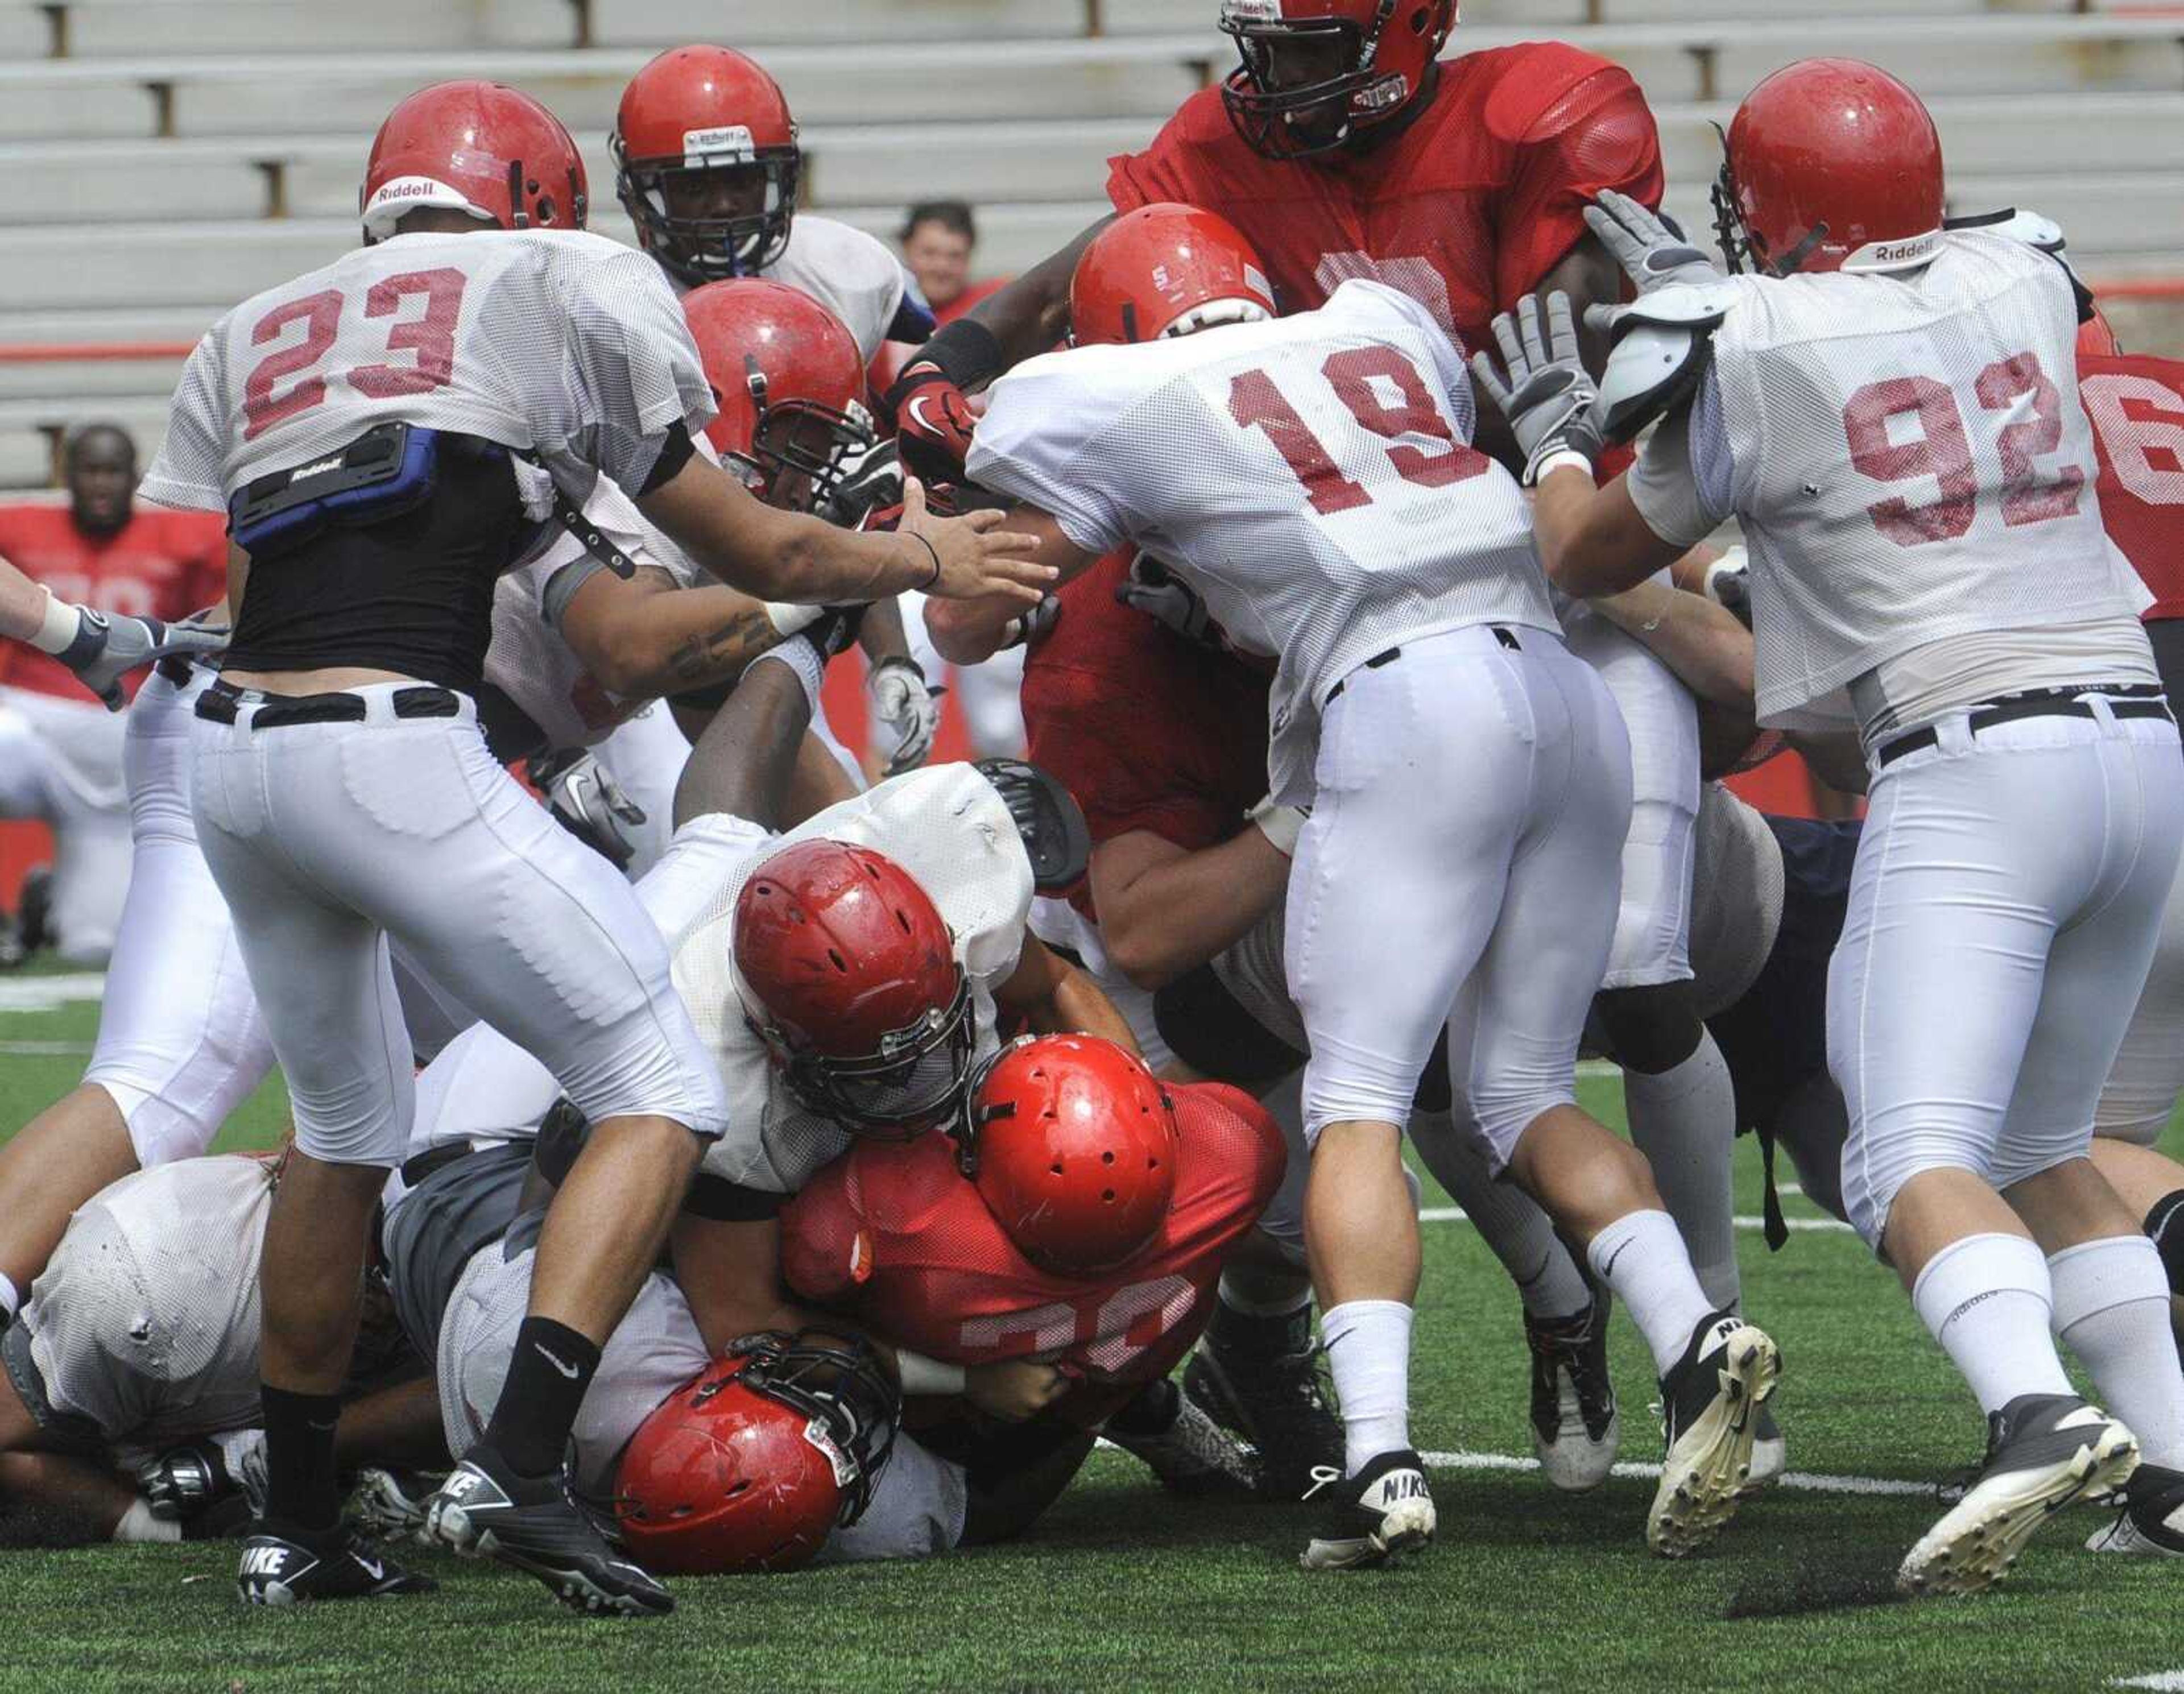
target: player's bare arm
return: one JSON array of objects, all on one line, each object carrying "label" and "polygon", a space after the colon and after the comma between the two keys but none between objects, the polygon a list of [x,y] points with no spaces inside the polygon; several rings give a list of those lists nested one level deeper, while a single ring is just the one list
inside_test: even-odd
[{"label": "player's bare arm", "polygon": [[770,662],[747,674],[699,738],[677,789],[675,811],[677,827],[694,817],[718,813],[744,817],[768,828],[783,827],[788,794],[811,715],[811,702],[798,674],[784,664]]},{"label": "player's bare arm", "polygon": [[1095,849],[1090,868],[1091,887],[1109,959],[1137,988],[1154,991],[1212,957],[1241,938],[1284,896],[1291,862],[1263,830],[1251,827],[1215,847],[1190,851],[1148,830],[1134,830],[1102,842]]},{"label": "player's bare arm", "polygon": [[644,699],[734,681],[751,660],[783,638],[763,604],[726,585],[680,588],[666,572],[646,567],[632,579],[598,571],[578,589],[561,616],[563,637],[603,688],[626,699]]},{"label": "player's bare arm", "polygon": [[1539,482],[1534,519],[1543,563],[1553,583],[1568,593],[1587,599],[1629,592],[1680,557],[1686,549],[1657,538],[1640,514],[1622,476],[1602,489],[1595,484],[1590,471],[1573,460],[1550,471]]},{"label": "player's bare arm", "polygon": [[821,1320],[791,1301],[782,1284],[780,1272],[780,1227],[777,1218],[728,1220],[704,1217],[687,1210],[678,1216],[670,1233],[669,1247],[677,1279],[709,1351],[718,1354],[738,1336],[768,1330],[795,1331]]},{"label": "player's bare arm", "polygon": [[1751,632],[1731,611],[1699,593],[1648,580],[1627,591],[1593,599],[1593,608],[1651,650],[1702,700],[1751,712],[1754,705],[1754,642]]},{"label": "player's bare arm", "polygon": [[[926,609],[927,625],[937,651],[951,664],[969,665],[983,661],[1008,644],[1011,624],[1025,612],[1020,598],[997,593],[929,604]],[[1078,577],[1095,561],[1096,557],[1074,544],[1051,515],[1022,506],[1007,515],[1012,529],[1033,538],[1035,545],[1028,556],[1039,567],[1052,571],[1049,590]]]},{"label": "player's bare arm", "polygon": [[1000,1011],[1017,1015],[1032,1029],[1041,1034],[1079,1033],[1104,1037],[1135,1056],[1139,1050],[1127,1022],[1090,976],[1027,932],[1019,962],[1014,972],[995,989],[994,1000]]}]

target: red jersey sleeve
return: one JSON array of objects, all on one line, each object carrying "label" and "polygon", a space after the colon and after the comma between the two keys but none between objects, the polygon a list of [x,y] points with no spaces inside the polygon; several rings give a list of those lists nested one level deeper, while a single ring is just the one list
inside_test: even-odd
[{"label": "red jersey sleeve", "polygon": [[1142,153],[1111,157],[1107,194],[1117,213],[1126,213],[1151,203],[1177,202],[1219,209],[1227,199],[1217,164],[1234,136],[1217,87],[1210,87],[1191,95]]},{"label": "red jersey sleeve", "polygon": [[872,1251],[850,1193],[853,1153],[838,1159],[819,1172],[787,1205],[781,1214],[780,1251],[783,1281],[800,1299],[839,1310],[853,1308],[860,1290],[872,1272]]},{"label": "red jersey sleeve", "polygon": [[1583,210],[1603,189],[1614,189],[1656,209],[1665,184],[1656,123],[1641,92],[1625,70],[1563,44],[1550,43],[1512,57],[1512,70],[1491,92],[1485,106],[1488,127],[1515,148],[1511,171],[1496,200],[1494,216],[1496,236],[1496,302],[1499,309],[1511,309],[1567,256],[1586,233]]}]

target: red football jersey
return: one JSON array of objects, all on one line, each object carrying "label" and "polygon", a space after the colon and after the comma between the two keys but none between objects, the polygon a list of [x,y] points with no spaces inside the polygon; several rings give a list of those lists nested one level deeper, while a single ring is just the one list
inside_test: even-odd
[{"label": "red football jersey", "polygon": [[1490,319],[1528,294],[1586,233],[1582,210],[1603,189],[1613,188],[1657,208],[1664,186],[1657,129],[1642,95],[1626,70],[1563,43],[1542,42],[1471,53],[1445,62],[1427,109],[1401,134],[1379,148],[1292,161],[1270,161],[1253,151],[1233,129],[1216,87],[1192,96],[1143,153],[1112,159],[1108,195],[1118,212],[1165,200],[1191,203],[1223,215],[1260,249],[1284,314],[1319,307],[1342,281],[1371,276],[1421,301],[1468,351],[1488,347]]},{"label": "red football jersey", "polygon": [[[0,554],[61,599],[113,613],[177,621],[218,602],[225,596],[227,542],[224,520],[215,515],[138,507],[127,524],[114,535],[98,538],[83,533],[64,506],[24,504],[0,508]],[[0,683],[88,703],[92,697],[58,661],[21,643],[3,643],[0,651]]]},{"label": "red football jersey", "polygon": [[2184,361],[2134,354],[2080,359],[2081,396],[2093,424],[2099,462],[2098,494],[2108,535],[2130,560],[2156,600],[2143,616],[2149,620],[2184,617]]},{"label": "red football jersey", "polygon": [[864,1140],[817,1174],[782,1212],[782,1261],[786,1284],[802,1300],[843,1312],[894,1341],[939,1360],[972,1365],[1036,1356],[1056,1363],[1079,1385],[1052,1409],[1087,1429],[1100,1424],[1138,1385],[1165,1377],[1190,1350],[1209,1317],[1223,1258],[1273,1199],[1286,1160],[1280,1128],[1251,1096],[1220,1084],[1172,1086],[1180,1138],[1177,1178],[1170,1212],[1161,1234],[1129,1264],[1095,1278],[1059,1278],[1023,1259],[957,1166],[955,1143],[938,1130],[906,1144]]}]

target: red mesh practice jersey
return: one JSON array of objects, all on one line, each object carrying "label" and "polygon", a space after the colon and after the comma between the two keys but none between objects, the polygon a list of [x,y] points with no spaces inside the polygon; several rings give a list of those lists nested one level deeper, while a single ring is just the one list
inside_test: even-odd
[{"label": "red mesh practice jersey", "polygon": [[[1021,694],[1029,761],[1064,783],[1085,813],[1094,844],[1135,831],[1148,831],[1188,851],[1203,850],[1232,836],[1267,789],[1268,679],[1262,672],[1172,632],[1147,615],[1116,602],[1115,589],[1127,577],[1131,551],[1108,555],[1061,591],[1062,616],[1028,657]],[[1074,897],[1080,911],[1096,919],[1088,886]]]},{"label": "red mesh practice jersey", "polygon": [[2114,357],[2082,357],[2079,362],[2081,395],[2093,424],[2099,463],[2098,495],[2108,534],[2131,562],[2156,601],[2143,615],[2149,620],[2184,616],[2184,361],[2136,354]]},{"label": "red mesh practice jersey", "polygon": [[1612,187],[1657,207],[1664,185],[1656,125],[1641,93],[1626,70],[1563,43],[1543,42],[1467,54],[1446,63],[1427,109],[1401,136],[1378,149],[1290,162],[1262,159],[1234,131],[1216,87],[1193,95],[1144,153],[1112,159],[1108,196],[1120,212],[1162,200],[1192,203],[1223,215],[1259,248],[1284,313],[1319,307],[1342,281],[1370,276],[1414,297],[1471,351],[1487,346],[1490,320],[1527,294],[1584,237],[1583,209],[1601,190]]},{"label": "red mesh practice jersey", "polygon": [[787,1284],[800,1298],[845,1312],[889,1340],[940,1360],[972,1365],[1036,1356],[1056,1362],[1081,1384],[1054,1411],[1089,1428],[1099,1423],[1128,1396],[1116,1392],[1165,1377],[1188,1351],[1208,1318],[1225,1255],[1258,1218],[1280,1183],[1285,1156],[1279,1127],[1251,1096],[1220,1084],[1172,1086],[1181,1143],[1171,1212],[1159,1237],[1128,1265],[1095,1278],[1062,1279],[1035,1268],[1020,1255],[958,1167],[954,1142],[937,1130],[908,1144],[863,1140],[816,1175],[782,1213],[782,1260]]},{"label": "red mesh practice jersey", "polygon": [[[138,509],[120,531],[104,538],[85,535],[65,507],[28,504],[0,508],[0,554],[58,597],[112,613],[176,621],[220,601],[225,593],[227,543],[224,519],[207,514]],[[0,643],[0,683],[90,704],[93,698],[58,661],[21,643]],[[127,683],[132,694],[138,678]]]}]

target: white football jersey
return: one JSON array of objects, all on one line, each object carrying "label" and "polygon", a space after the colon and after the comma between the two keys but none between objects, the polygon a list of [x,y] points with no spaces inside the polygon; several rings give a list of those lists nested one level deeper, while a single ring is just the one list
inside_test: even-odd
[{"label": "white football jersey", "polygon": [[1911,650],[1953,636],[2135,616],[2131,574],[2107,539],[2096,494],[2095,443],[2075,385],[2076,305],[2068,276],[2053,259],[2005,235],[1964,231],[1946,235],[1931,265],[1903,275],[1734,278],[1740,298],[1713,337],[1713,372],[1679,437],[1650,445],[1631,490],[1663,539],[1678,543],[1732,515],[1741,520],[1750,554],[1759,717],[1763,724],[1835,727],[1852,720],[1847,685]]},{"label": "white football jersey", "polygon": [[1351,281],[1317,311],[1143,344],[1076,349],[1031,360],[994,384],[969,459],[971,479],[1050,513],[1078,548],[1099,554],[1129,541],[1178,568],[1239,649],[1279,659],[1272,699],[1271,791],[1290,804],[1309,800],[1320,709],[1345,677],[1367,660],[1408,639],[1485,621],[1558,631],[1533,543],[1529,513],[1515,478],[1471,446],[1476,408],[1462,356],[1422,305],[1380,283]]},{"label": "white football jersey", "polygon": [[876,357],[903,305],[907,275],[899,258],[877,238],[862,231],[830,219],[799,213],[792,223],[789,238],[778,260],[760,273],[764,278],[793,287],[816,299],[840,319],[854,337],[867,365]]},{"label": "white football jersey", "polygon": [[[141,487],[147,498],[170,505],[220,511],[242,484],[341,449],[376,425],[397,420],[535,452],[570,499],[582,504],[603,473],[628,488],[643,486],[671,426],[682,422],[695,435],[715,413],[711,393],[672,290],[651,259],[611,240],[582,231],[484,231],[398,235],[259,295],[221,317],[192,352],[173,399],[166,441]],[[550,493],[539,474],[517,466],[533,516],[543,516]]]},{"label": "white football jersey", "polygon": [[760,864],[786,846],[822,838],[873,848],[903,867],[929,894],[948,927],[971,987],[976,1026],[975,1056],[983,1059],[998,1047],[994,991],[1017,969],[1034,899],[1032,870],[1020,836],[999,793],[972,766],[939,765],[893,779],[821,812],[748,855],[719,889],[705,915],[689,928],[674,953],[673,977],[699,1032],[722,1067],[730,1101],[729,1128],[706,1151],[704,1170],[740,1186],[781,1194],[796,1193],[816,1171],[848,1149],[851,1137],[836,1122],[809,1112],[792,1095],[749,1021],[733,959],[733,909],[745,882]]}]

